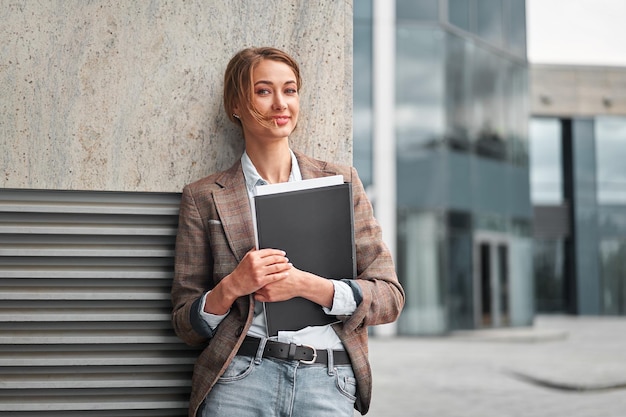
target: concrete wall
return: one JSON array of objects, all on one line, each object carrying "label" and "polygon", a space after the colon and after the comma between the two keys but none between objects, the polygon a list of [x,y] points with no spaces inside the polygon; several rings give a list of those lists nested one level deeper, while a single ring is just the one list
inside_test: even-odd
[{"label": "concrete wall", "polygon": [[589,117],[597,115],[626,115],[626,67],[588,66],[535,64],[530,67],[531,103],[531,115],[540,116]]},{"label": "concrete wall", "polygon": [[222,76],[227,62],[236,51],[247,46],[275,46],[290,52],[301,64],[304,81],[301,97],[301,115],[299,125],[292,138],[292,147],[319,158],[350,164],[352,158],[352,0],[276,0],[272,2],[246,0],[129,1],[125,0],[22,1],[1,2],[0,16],[0,187],[11,188],[179,192],[184,184],[232,164],[243,149],[239,129],[227,119],[222,108]]}]

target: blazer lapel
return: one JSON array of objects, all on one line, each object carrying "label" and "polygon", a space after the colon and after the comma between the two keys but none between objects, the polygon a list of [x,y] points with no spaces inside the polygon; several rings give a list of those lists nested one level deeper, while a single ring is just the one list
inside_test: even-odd
[{"label": "blazer lapel", "polygon": [[[303,179],[308,179],[328,176],[337,175],[337,172],[332,170],[328,170],[325,162],[313,159],[297,151],[293,151],[296,156]],[[344,181],[348,179],[344,179]]]},{"label": "blazer lapel", "polygon": [[248,195],[240,162],[238,161],[235,165],[222,173],[224,174],[215,181],[224,188],[214,192],[214,199],[217,211],[220,218],[229,244],[238,261],[240,261],[247,252],[255,246],[254,232]]}]

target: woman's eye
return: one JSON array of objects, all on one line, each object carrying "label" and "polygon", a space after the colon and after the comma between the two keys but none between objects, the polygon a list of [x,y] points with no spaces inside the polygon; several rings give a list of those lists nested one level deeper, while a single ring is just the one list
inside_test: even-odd
[{"label": "woman's eye", "polygon": [[265,95],[270,94],[270,90],[268,89],[260,89],[255,92],[260,95]]},{"label": "woman's eye", "polygon": [[297,94],[297,89],[293,88],[290,88],[286,90],[286,94],[292,94],[290,95]]}]

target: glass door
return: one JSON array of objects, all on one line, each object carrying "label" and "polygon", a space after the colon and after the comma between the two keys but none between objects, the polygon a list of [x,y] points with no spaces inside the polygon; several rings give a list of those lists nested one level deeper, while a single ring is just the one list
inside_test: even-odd
[{"label": "glass door", "polygon": [[509,265],[508,259],[509,253],[509,245],[505,236],[494,233],[480,233],[475,235],[474,242],[474,282],[475,314],[475,328],[482,328],[507,326],[510,322]]}]

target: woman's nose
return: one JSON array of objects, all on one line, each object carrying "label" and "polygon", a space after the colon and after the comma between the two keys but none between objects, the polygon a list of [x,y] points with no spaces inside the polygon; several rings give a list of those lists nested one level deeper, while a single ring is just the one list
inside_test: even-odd
[{"label": "woman's nose", "polygon": [[275,97],[274,108],[278,110],[282,110],[286,108],[286,102],[284,98],[281,94],[276,94]]}]

